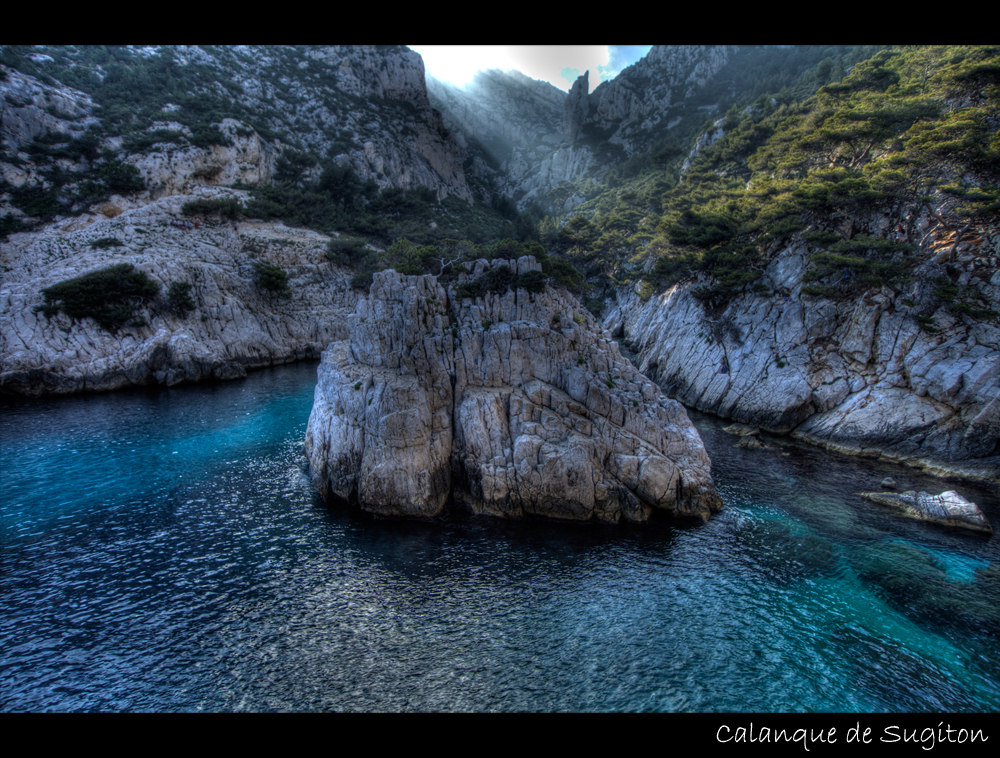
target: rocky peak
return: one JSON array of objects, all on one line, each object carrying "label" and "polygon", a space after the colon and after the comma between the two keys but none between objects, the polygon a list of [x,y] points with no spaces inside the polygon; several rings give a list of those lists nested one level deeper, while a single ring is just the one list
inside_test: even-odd
[{"label": "rocky peak", "polygon": [[428,106],[423,60],[418,54],[402,46],[385,46],[363,45],[359,46],[331,46],[307,51],[306,57],[328,66],[336,71],[338,89],[356,96],[366,98],[385,98],[410,102],[421,107]]},{"label": "rocky peak", "polygon": [[562,131],[566,136],[568,142],[573,143],[579,137],[589,112],[589,70],[578,77],[572,86],[564,105],[562,125]]},{"label": "rocky peak", "polygon": [[572,295],[539,284],[540,266],[532,257],[478,262],[466,280],[507,269],[514,286],[477,297],[462,297],[461,282],[447,289],[433,276],[405,276],[388,270],[375,276],[369,295],[349,319],[350,339],[333,344],[324,354],[305,443],[315,487],[325,494],[357,502],[364,510],[381,515],[431,517],[453,502],[474,512],[509,517],[543,516],[563,520],[646,521],[656,507],[675,515],[707,518],[722,505],[712,483],[708,457],[682,406],[662,395],[654,384],[635,370]]},{"label": "rocky peak", "polygon": [[635,126],[643,125],[641,132],[649,132],[670,117],[670,107],[696,95],[726,64],[737,48],[730,46],[690,46],[654,46],[645,57],[625,69],[611,81],[601,83],[590,96],[592,119],[603,128],[618,125],[610,141],[622,144],[630,155],[634,150],[649,147],[645,142],[638,144]]}]

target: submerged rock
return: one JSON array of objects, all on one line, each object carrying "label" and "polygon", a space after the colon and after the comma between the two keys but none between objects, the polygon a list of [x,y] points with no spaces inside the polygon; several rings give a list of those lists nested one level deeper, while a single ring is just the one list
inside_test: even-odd
[{"label": "submerged rock", "polygon": [[743,449],[756,450],[762,449],[766,446],[755,436],[748,435],[742,436],[736,446]]},{"label": "submerged rock", "polygon": [[992,533],[992,528],[988,520],[975,503],[970,502],[954,491],[948,491],[936,496],[923,492],[918,493],[912,490],[901,493],[877,492],[862,492],[861,496],[878,503],[899,509],[908,517],[925,520],[949,526],[954,526]]},{"label": "submerged rock", "polygon": [[[314,486],[325,495],[357,502],[362,509],[380,515],[433,517],[451,500],[473,512],[517,518],[535,515],[567,520],[646,521],[655,507],[677,516],[707,517],[722,506],[710,475],[710,460],[682,405],[663,396],[656,385],[633,368],[575,299],[548,286],[538,294],[516,287],[474,298],[448,293],[434,276],[405,276],[388,270],[375,276],[370,293],[349,319],[350,340],[336,343],[324,352],[305,442]],[[505,265],[521,276],[541,269],[532,257],[512,261],[477,262],[473,276]]]},{"label": "submerged rock", "polygon": [[753,436],[759,435],[759,429],[755,427],[743,424],[736,423],[723,428],[723,431],[742,437]]}]

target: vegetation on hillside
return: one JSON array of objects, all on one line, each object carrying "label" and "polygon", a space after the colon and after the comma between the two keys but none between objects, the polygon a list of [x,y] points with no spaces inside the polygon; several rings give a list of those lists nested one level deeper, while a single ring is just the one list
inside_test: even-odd
[{"label": "vegetation on hillside", "polygon": [[[711,282],[699,291],[706,301],[719,306],[737,292],[757,286],[770,255],[795,234],[803,234],[813,255],[806,293],[845,296],[863,287],[904,284],[912,268],[947,239],[947,252],[953,256],[960,242],[979,236],[1000,214],[1000,67],[996,47],[923,47],[882,51],[856,66],[840,81],[831,80],[802,102],[761,98],[750,109],[726,115],[726,135],[696,156],[687,172],[675,185],[667,172],[651,172],[580,208],[584,212],[546,239],[582,263],[590,276],[612,283],[643,277],[649,285],[660,286],[705,274]],[[921,214],[934,218],[937,240],[916,226]],[[878,217],[886,220],[878,230],[870,222]]]},{"label": "vegetation on hillside", "polygon": [[[546,277],[584,293],[642,279],[644,293],[686,279],[701,278],[698,295],[715,308],[744,291],[767,292],[761,277],[771,255],[799,236],[811,255],[802,294],[845,298],[873,286],[904,287],[918,265],[933,255],[952,260],[963,242],[980,238],[1000,214],[1000,70],[996,46],[748,48],[694,98],[679,105],[633,142],[652,146],[627,157],[618,146],[607,146],[603,171],[555,189],[548,199],[558,205],[573,195],[588,198],[568,220],[520,212],[510,197],[475,206],[426,188],[384,188],[360,178],[339,155],[356,148],[361,132],[346,127],[353,102],[305,48],[269,48],[267,67],[243,60],[241,48],[46,47],[52,60],[39,64],[26,46],[3,46],[0,62],[51,83],[61,82],[91,94],[100,121],[84,131],[50,134],[27,147],[44,182],[0,189],[28,217],[43,220],[82,209],[113,192],[136,192],[143,184],[127,155],[171,146],[227,144],[220,123],[226,117],[283,145],[272,185],[248,188],[250,199],[194,200],[183,212],[237,220],[248,216],[342,234],[330,245],[327,260],[353,268],[357,286],[365,286],[377,268],[454,276],[470,260],[531,254],[543,261]],[[990,319],[993,313],[966,290],[954,291],[943,283],[933,291],[956,312]],[[704,123],[703,108],[722,114],[723,136],[681,168],[696,133],[716,130],[715,122]],[[264,107],[255,109],[232,73],[251,63],[261,70]],[[340,120],[305,138],[309,98],[318,98]],[[406,129],[412,114],[404,103],[381,102]],[[10,216],[0,218],[0,237],[23,228]],[[607,141],[592,129],[584,136],[596,145]],[[111,136],[120,150],[105,150]],[[471,290],[495,286],[485,280]]]},{"label": "vegetation on hillside", "polygon": [[337,262],[353,269],[356,273],[352,280],[354,287],[366,289],[370,286],[374,272],[389,268],[408,275],[435,274],[445,283],[454,281],[459,274],[471,272],[470,264],[481,259],[515,260],[526,255],[534,256],[542,267],[542,279],[534,275],[523,279],[506,281],[476,280],[461,290],[468,297],[482,296],[486,291],[495,292],[508,286],[523,287],[535,292],[540,280],[579,293],[587,289],[583,278],[574,266],[561,257],[551,255],[536,241],[521,242],[511,239],[505,239],[489,244],[478,244],[470,240],[446,239],[430,244],[419,245],[407,239],[398,239],[382,252],[352,245],[350,252],[336,241],[332,241],[328,257],[336,256]]},{"label": "vegetation on hillside", "polygon": [[136,309],[150,303],[158,294],[161,286],[142,272],[135,271],[132,264],[119,264],[61,282],[42,290],[45,302],[37,309],[50,318],[61,312],[73,319],[93,318],[104,328],[111,331],[133,323]]}]

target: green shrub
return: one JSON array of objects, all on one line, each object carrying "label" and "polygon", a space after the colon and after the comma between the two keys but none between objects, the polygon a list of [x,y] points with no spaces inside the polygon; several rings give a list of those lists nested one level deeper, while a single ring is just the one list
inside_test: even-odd
[{"label": "green shrub", "polygon": [[516,274],[507,266],[500,266],[486,272],[474,280],[456,285],[454,289],[454,294],[458,299],[484,297],[489,293],[505,293],[514,283],[517,278]]},{"label": "green shrub", "polygon": [[288,284],[288,275],[283,269],[274,264],[257,261],[254,264],[254,281],[257,287],[271,294],[287,298],[292,295]]},{"label": "green shrub", "polygon": [[328,262],[347,267],[355,267],[363,263],[367,257],[368,251],[363,241],[355,238],[338,237],[330,240],[324,257]]},{"label": "green shrub", "polygon": [[134,271],[133,264],[120,264],[65,281],[42,290],[45,301],[44,305],[37,307],[49,318],[61,311],[72,319],[94,318],[103,328],[113,331],[129,322],[137,307],[150,301],[159,293],[160,285],[150,279],[145,273]]},{"label": "green shrub", "polygon": [[22,211],[26,216],[37,217],[47,220],[67,210],[60,202],[57,187],[45,188],[41,186],[24,184],[20,187],[10,188],[11,203]]},{"label": "green shrub", "polygon": [[361,290],[368,292],[373,281],[375,270],[366,270],[353,276],[350,283],[352,288]]},{"label": "green shrub", "polygon": [[515,286],[536,294],[544,291],[547,278],[541,271],[529,271],[517,277],[515,281]]},{"label": "green shrub", "polygon": [[204,215],[217,215],[222,218],[238,221],[246,210],[237,198],[227,197],[229,198],[200,198],[189,201],[182,205],[181,211],[185,216]]},{"label": "green shrub", "polygon": [[102,237],[90,243],[90,247],[96,249],[105,250],[114,247],[119,247],[124,246],[124,243],[114,237]]},{"label": "green shrub", "polygon": [[183,145],[186,141],[182,131],[164,129],[157,129],[150,132],[137,134],[130,134],[123,141],[123,147],[128,153],[147,152],[154,144],[171,143]]},{"label": "green shrub", "polygon": [[113,193],[128,194],[142,191],[146,188],[145,183],[138,168],[131,164],[113,160],[105,163],[97,170],[97,174],[107,189]]},{"label": "green shrub", "polygon": [[191,143],[197,147],[209,147],[214,145],[231,146],[232,142],[215,126],[200,124],[196,124],[192,129]]},{"label": "green shrub", "polygon": [[194,310],[196,306],[190,295],[192,284],[187,282],[173,282],[168,289],[167,298],[168,302],[173,309],[183,314],[188,311]]},{"label": "green shrub", "polygon": [[515,274],[513,269],[507,266],[499,266],[486,272],[475,280],[458,284],[454,287],[454,295],[458,298],[468,298],[485,297],[488,293],[501,294],[505,293],[510,289],[524,289],[531,293],[538,293],[543,292],[548,278],[540,271],[530,271],[520,275]]},{"label": "green shrub", "polygon": [[8,213],[1,217],[0,218],[0,241],[6,241],[9,234],[21,231],[22,225],[20,221]]}]

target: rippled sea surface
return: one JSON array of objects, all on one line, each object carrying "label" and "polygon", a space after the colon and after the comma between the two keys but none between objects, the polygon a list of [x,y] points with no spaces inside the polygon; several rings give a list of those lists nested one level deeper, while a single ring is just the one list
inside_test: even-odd
[{"label": "rippled sea surface", "polygon": [[0,710],[7,711],[783,711],[1000,711],[1000,555],[999,540],[904,520],[854,494],[892,475],[907,489],[956,490],[980,504],[1000,531],[1000,500],[992,490],[925,477],[910,469],[839,456],[773,439],[767,451],[740,451],[718,420],[696,416],[726,508],[705,525],[625,527],[499,521],[456,515],[434,523],[381,521],[324,505],[310,488],[302,444],[315,384],[315,363],[266,370],[234,383],[36,401],[0,401]]}]

